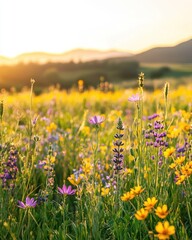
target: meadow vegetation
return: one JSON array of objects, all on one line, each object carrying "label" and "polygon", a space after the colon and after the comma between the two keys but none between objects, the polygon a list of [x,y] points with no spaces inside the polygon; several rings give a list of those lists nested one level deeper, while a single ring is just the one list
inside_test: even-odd
[{"label": "meadow vegetation", "polygon": [[34,94],[38,81],[31,80],[31,89],[27,91],[9,93],[5,90],[1,91],[0,100],[0,181],[0,239],[24,239],[28,240],[47,239],[58,240],[62,239],[81,240],[96,239],[122,240],[153,239],[192,239],[192,157],[191,88],[190,84],[173,89],[169,83],[164,83],[164,88],[149,92],[145,90],[144,74],[140,74],[135,89],[126,89],[112,90],[101,83],[100,89],[84,91],[84,81],[78,82],[79,91],[72,90],[69,92],[53,88],[39,96]]}]

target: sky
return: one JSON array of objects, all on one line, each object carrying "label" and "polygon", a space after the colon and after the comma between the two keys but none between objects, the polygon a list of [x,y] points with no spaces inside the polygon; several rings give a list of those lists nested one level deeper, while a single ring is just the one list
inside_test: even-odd
[{"label": "sky", "polygon": [[192,39],[192,16],[191,12],[192,6],[192,0],[0,0],[0,55],[11,57],[27,52],[39,52],[62,53],[77,48],[107,50],[119,50],[137,53],[155,46],[172,46],[186,40]]}]

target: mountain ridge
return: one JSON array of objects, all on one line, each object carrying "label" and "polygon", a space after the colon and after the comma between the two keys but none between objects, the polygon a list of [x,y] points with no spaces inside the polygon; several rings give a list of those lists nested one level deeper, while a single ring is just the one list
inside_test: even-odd
[{"label": "mountain ridge", "polygon": [[39,63],[56,62],[62,62],[66,63],[67,62],[73,61],[77,62],[82,61],[82,62],[96,60],[104,60],[110,58],[123,57],[127,57],[132,55],[131,53],[127,52],[120,51],[114,50],[108,50],[104,51],[91,49],[84,49],[78,48],[62,53],[56,53],[38,52],[24,53],[17,56],[13,58],[9,58],[2,56],[0,56],[0,64],[9,64],[26,63],[35,62]]},{"label": "mountain ridge", "polygon": [[26,64],[29,63],[38,63],[42,64],[50,62],[59,62],[64,63],[72,61],[77,62],[85,62],[97,60],[99,61],[109,59],[117,60],[115,59],[122,60],[137,61],[145,63],[192,63],[192,39],[182,42],[174,46],[160,47],[155,47],[137,54],[133,54],[129,52],[120,51],[116,50],[108,50],[104,51],[93,49],[83,49],[81,48],[73,49],[69,51],[61,53],[34,52],[21,54],[13,58],[8,58],[0,55],[0,65],[6,65],[22,63]]}]

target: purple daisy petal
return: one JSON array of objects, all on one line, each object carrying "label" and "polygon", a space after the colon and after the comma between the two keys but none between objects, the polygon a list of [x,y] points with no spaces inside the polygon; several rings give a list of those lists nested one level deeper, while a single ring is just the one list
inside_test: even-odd
[{"label": "purple daisy petal", "polygon": [[23,208],[23,209],[27,207],[25,205],[22,201],[18,201],[18,205],[19,203],[18,207]]},{"label": "purple daisy petal", "polygon": [[26,205],[30,206],[31,200],[29,197],[26,197]]},{"label": "purple daisy petal", "polygon": [[60,194],[64,194],[63,189],[62,189],[59,187],[58,186],[58,190]]},{"label": "purple daisy petal", "polygon": [[67,191],[67,189],[66,185],[62,185],[64,186],[62,188],[64,193],[68,192]]},{"label": "purple daisy petal", "polygon": [[104,121],[104,117],[98,116],[94,116],[89,119],[89,123],[95,125],[100,124]]}]

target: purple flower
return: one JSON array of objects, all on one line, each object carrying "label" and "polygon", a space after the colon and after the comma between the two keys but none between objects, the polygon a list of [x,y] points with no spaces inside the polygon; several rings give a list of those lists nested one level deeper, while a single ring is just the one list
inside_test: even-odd
[{"label": "purple flower", "polygon": [[139,94],[134,94],[136,95],[132,95],[132,96],[128,98],[128,101],[132,102],[136,102],[140,100],[140,98]]},{"label": "purple flower", "polygon": [[58,187],[58,190],[60,194],[65,195],[74,195],[76,191],[74,188],[73,190],[71,186],[66,187],[68,186],[64,185],[63,184],[62,188]]},{"label": "purple flower", "polygon": [[37,201],[34,200],[34,198],[29,199],[31,198],[27,197],[26,197],[26,202],[25,203],[21,201],[18,201],[18,205],[19,203],[18,207],[25,209],[26,208],[35,208],[37,204]]},{"label": "purple flower", "polygon": [[32,121],[32,125],[35,126],[39,116],[38,116],[34,117],[34,119]]},{"label": "purple flower", "polygon": [[104,117],[98,116],[94,116],[90,118],[89,121],[90,124],[96,125],[100,124],[105,120]]},{"label": "purple flower", "polygon": [[39,161],[37,165],[35,165],[35,167],[41,169],[46,165],[46,161],[44,159],[43,161]]},{"label": "purple flower", "polygon": [[149,116],[148,115],[148,120],[151,120],[156,118],[159,117],[159,114],[155,113],[153,114]]},{"label": "purple flower", "polygon": [[14,146],[11,146],[9,150],[9,154],[8,159],[4,162],[1,164],[4,166],[3,173],[0,174],[0,179],[2,179],[2,186],[3,188],[7,187],[10,188],[14,188],[15,185],[14,185],[16,178],[18,170],[17,163],[18,153]]}]

